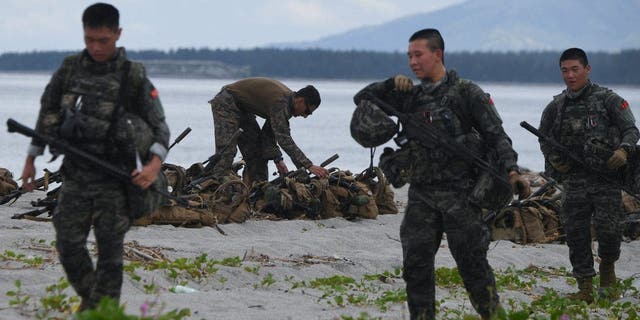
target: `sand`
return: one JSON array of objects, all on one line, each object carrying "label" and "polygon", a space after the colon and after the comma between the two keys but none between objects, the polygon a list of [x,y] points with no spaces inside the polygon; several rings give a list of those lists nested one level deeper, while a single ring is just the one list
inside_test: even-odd
[{"label": "sand", "polygon": [[[180,273],[174,280],[166,269],[146,270],[141,267],[134,271],[139,280],[125,273],[121,302],[126,303],[126,313],[139,315],[142,303],[154,301],[164,306],[164,311],[189,307],[193,319],[339,319],[343,316],[358,317],[364,312],[373,317],[387,319],[409,319],[405,303],[388,303],[386,311],[372,303],[336,305],[333,299],[336,295],[309,286],[312,280],[340,275],[361,281],[365,275],[392,272],[402,266],[402,253],[399,238],[399,228],[403,214],[379,216],[376,220],[361,220],[349,221],[341,218],[313,221],[250,221],[240,224],[220,225],[226,236],[214,227],[193,229],[161,225],[131,228],[125,240],[133,251],[148,256],[161,255],[173,261],[179,258],[195,258],[204,254],[209,261],[235,257],[242,261],[240,266],[214,265],[217,269],[200,278],[189,277],[186,273]],[[50,244],[55,238],[52,223],[9,219],[12,214],[32,209],[29,202],[45,196],[41,191],[23,196],[12,206],[0,206],[0,245],[0,319],[32,319],[39,299],[47,295],[46,287],[59,282],[64,273]],[[488,255],[490,263],[498,272],[511,268],[517,271],[532,266],[548,270],[571,269],[566,244],[519,245],[506,241],[491,242]],[[562,294],[575,291],[575,285],[562,276],[552,276],[545,280],[541,279],[527,290],[499,290],[504,305],[509,299],[528,303],[551,287]],[[622,243],[622,256],[617,265],[618,278],[635,277],[634,286],[640,289],[640,241]],[[442,310],[459,309],[474,314],[464,290],[437,287],[437,296]],[[360,291],[372,297],[405,287],[402,278],[390,277],[363,281]],[[9,306],[6,292],[16,289],[15,280],[21,280],[23,293],[32,296],[24,311]],[[436,258],[436,267],[456,267],[444,240]],[[36,266],[14,259],[7,259],[7,252],[21,253],[28,257],[41,257],[45,263]],[[185,293],[170,291],[177,285],[183,285],[195,292]],[[398,202],[406,202],[406,189],[396,190]],[[622,298],[638,304],[637,296]],[[294,284],[305,280],[306,286],[294,288]],[[94,247],[95,241],[92,234],[89,239],[90,248]],[[75,295],[70,287],[64,293]]]}]

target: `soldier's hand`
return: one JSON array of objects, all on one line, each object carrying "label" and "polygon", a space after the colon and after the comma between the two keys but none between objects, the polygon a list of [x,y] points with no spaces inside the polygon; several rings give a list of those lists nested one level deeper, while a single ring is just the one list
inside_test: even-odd
[{"label": "soldier's hand", "polygon": [[35,186],[33,183],[35,178],[35,167],[34,163],[35,157],[31,156],[28,156],[24,166],[22,174],[21,173],[22,186],[24,189],[30,192],[34,190]]},{"label": "soldier's hand", "polygon": [[620,148],[616,150],[615,150],[612,156],[608,159],[607,163],[607,167],[612,170],[616,170],[626,164],[627,160],[627,153],[624,149]]},{"label": "soldier's hand", "polygon": [[143,189],[149,188],[153,182],[157,179],[158,174],[161,169],[162,163],[158,156],[154,155],[151,161],[147,165],[143,166],[141,173],[135,168],[131,175],[133,183]]},{"label": "soldier's hand", "polygon": [[530,182],[525,179],[516,171],[511,171],[509,174],[509,181],[512,187],[513,193],[518,195],[519,199],[524,199],[528,197],[531,193]]},{"label": "soldier's hand", "polygon": [[289,172],[289,171],[284,161],[282,160],[279,161],[275,163],[277,169],[280,176],[284,176],[285,174]]},{"label": "soldier's hand", "polygon": [[407,92],[411,91],[413,87],[413,83],[411,79],[409,77],[402,75],[397,75],[394,77],[394,81],[395,89],[401,92]]},{"label": "soldier's hand", "polygon": [[328,170],[322,167],[315,165],[313,165],[307,169],[313,174],[321,178],[324,178],[328,176]]}]

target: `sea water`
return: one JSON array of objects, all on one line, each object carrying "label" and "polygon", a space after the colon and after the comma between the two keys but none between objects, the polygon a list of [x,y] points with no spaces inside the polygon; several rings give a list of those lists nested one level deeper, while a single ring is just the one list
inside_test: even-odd
[{"label": "sea water", "polygon": [[[320,107],[308,118],[297,117],[290,120],[292,137],[296,143],[314,163],[318,164],[335,153],[341,157],[329,166],[350,170],[355,173],[360,172],[369,166],[371,151],[357,144],[350,136],[349,125],[354,108],[353,95],[373,80],[366,81],[278,79],[295,91],[310,83],[319,90],[322,100]],[[161,100],[172,135],[171,141],[187,127],[192,129],[191,133],[170,151],[166,162],[187,167],[196,162],[203,162],[214,153],[214,137],[213,120],[208,102],[224,85],[238,79],[184,79],[151,77],[152,81],[159,91]],[[519,165],[533,170],[543,170],[543,160],[536,137],[520,127],[519,123],[525,120],[537,128],[542,111],[552,98],[564,88],[559,76],[557,84],[512,84],[478,83],[482,88],[490,94],[503,120],[505,130],[512,140],[514,148],[519,153]],[[30,140],[22,135],[7,132],[5,123],[8,118],[12,118],[30,127],[34,127],[37,119],[41,94],[50,78],[49,74],[0,73],[0,126],[4,127],[0,132],[0,166],[10,169],[17,178],[21,173]],[[628,101],[635,115],[640,115],[640,87],[608,85]],[[50,163],[50,155],[46,153],[36,161],[37,177],[42,175],[42,169],[56,170],[60,165],[60,159]],[[374,166],[382,150],[379,146],[374,156]],[[289,169],[294,169],[294,164],[284,155]],[[270,163],[270,171],[274,173],[275,167]],[[395,146],[392,141],[385,146]],[[241,159],[238,151],[237,159]]]}]

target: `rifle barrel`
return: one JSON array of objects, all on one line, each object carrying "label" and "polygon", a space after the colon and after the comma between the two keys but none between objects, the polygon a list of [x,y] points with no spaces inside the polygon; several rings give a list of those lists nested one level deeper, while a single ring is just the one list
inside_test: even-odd
[{"label": "rifle barrel", "polygon": [[50,207],[45,207],[43,208],[35,209],[30,211],[18,214],[14,214],[11,218],[12,219],[22,219],[27,216],[36,217],[42,214],[51,210],[53,209]]},{"label": "rifle barrel", "polygon": [[[44,190],[46,191],[48,184],[52,182],[59,182],[63,179],[59,170],[53,173],[45,169],[45,176],[35,179],[33,183],[36,189],[43,187],[45,187]],[[0,205],[5,204],[12,200],[16,200],[23,194],[27,192],[27,190],[21,186],[17,189],[6,195],[0,197]]]},{"label": "rifle barrel", "polygon": [[321,167],[325,167],[333,162],[339,158],[339,156],[337,153],[335,154],[321,163],[320,165]]},{"label": "rifle barrel", "polygon": [[174,141],[168,148],[169,150],[174,146],[182,141],[192,130],[190,127],[187,127]]},{"label": "rifle barrel", "polygon": [[399,112],[396,108],[368,92],[364,98],[371,101],[383,110],[387,114],[398,117],[405,127],[411,127],[419,129],[428,135],[430,140],[436,141],[442,147],[451,154],[470,162],[480,169],[489,173],[501,182],[510,187],[512,186],[507,179],[493,168],[489,163],[482,158],[471,151],[467,147],[445,135],[441,133],[436,129],[430,126],[416,118],[404,113]]},{"label": "rifle barrel", "polygon": [[[59,140],[49,136],[40,133],[10,118],[7,120],[8,132],[17,132],[26,136],[39,139],[71,156],[84,160],[102,169],[113,177],[125,182],[132,184],[131,177],[127,172],[101,159],[71,145],[67,143],[63,140]],[[152,185],[150,190],[156,192],[169,199],[176,201],[176,203],[182,206],[188,206],[188,203],[182,199],[169,194],[166,190],[158,190]]]},{"label": "rifle barrel", "polygon": [[637,195],[631,190],[620,183],[607,176],[602,174],[596,170],[587,165],[582,159],[576,155],[570,150],[560,143],[551,137],[546,136],[537,129],[525,121],[521,121],[520,126],[526,130],[535,135],[543,142],[550,143],[551,147],[555,149],[568,157],[577,164],[581,166],[586,171],[595,175],[600,179],[624,191],[634,198],[640,201],[640,196]]}]

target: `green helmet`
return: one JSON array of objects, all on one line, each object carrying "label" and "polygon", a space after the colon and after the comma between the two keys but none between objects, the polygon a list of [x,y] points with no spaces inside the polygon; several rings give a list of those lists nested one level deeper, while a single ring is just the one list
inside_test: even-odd
[{"label": "green helmet", "polygon": [[368,100],[361,100],[353,113],[350,125],[350,129],[351,135],[358,143],[364,147],[375,147],[383,144],[391,139],[398,131],[398,127],[397,123],[375,104]]}]

